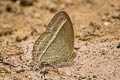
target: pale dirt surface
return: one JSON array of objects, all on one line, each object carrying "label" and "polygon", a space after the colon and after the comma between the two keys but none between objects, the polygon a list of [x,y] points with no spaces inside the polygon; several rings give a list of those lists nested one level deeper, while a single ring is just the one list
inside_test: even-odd
[{"label": "pale dirt surface", "polygon": [[[27,0],[31,2],[28,3],[24,2],[22,4],[22,0],[0,0],[0,80],[120,80],[120,46],[118,46],[120,42],[120,0]],[[45,30],[52,17],[58,12],[63,10],[66,11],[69,15],[72,21],[75,33],[75,52],[77,55],[73,62],[70,66],[59,68],[54,69],[49,67],[50,68],[46,68],[39,70],[31,70],[30,64],[32,61],[32,51],[33,45],[35,41]]]}]

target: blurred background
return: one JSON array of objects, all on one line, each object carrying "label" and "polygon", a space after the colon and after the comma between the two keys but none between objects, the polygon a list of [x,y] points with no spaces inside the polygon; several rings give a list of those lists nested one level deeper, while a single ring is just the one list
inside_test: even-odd
[{"label": "blurred background", "polygon": [[[34,39],[35,38],[45,31],[46,27],[50,21],[53,16],[58,12],[63,10],[67,12],[71,19],[74,27],[75,33],[76,38],[77,38],[80,40],[86,40],[90,39],[90,41],[92,37],[101,36],[107,36],[104,34],[113,35],[119,35],[117,31],[116,30],[120,25],[120,0],[0,0],[0,39],[1,41],[16,42],[20,42],[26,40]],[[111,31],[112,26],[114,26],[115,31]],[[103,26],[107,26],[108,27],[103,27]],[[110,33],[113,32],[115,33]]]}]

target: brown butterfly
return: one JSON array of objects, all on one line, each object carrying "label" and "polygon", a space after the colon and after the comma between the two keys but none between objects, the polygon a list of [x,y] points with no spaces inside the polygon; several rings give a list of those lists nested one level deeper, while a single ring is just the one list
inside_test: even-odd
[{"label": "brown butterfly", "polygon": [[45,32],[42,34],[40,36],[36,41],[33,47],[33,61],[38,62],[36,63],[41,64],[42,62],[46,62],[50,64],[58,64],[58,65],[62,63],[71,62],[75,56],[75,53],[73,52],[74,48],[74,33],[73,26],[69,17],[66,12],[62,11],[56,14],[48,25],[46,32]]}]

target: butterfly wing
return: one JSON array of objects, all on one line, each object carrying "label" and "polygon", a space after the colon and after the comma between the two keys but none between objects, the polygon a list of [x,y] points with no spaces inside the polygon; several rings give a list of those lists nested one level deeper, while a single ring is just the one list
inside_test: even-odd
[{"label": "butterfly wing", "polygon": [[48,25],[48,27],[45,33],[42,34],[35,43],[33,49],[33,60],[38,62],[39,63],[43,62],[54,63],[64,62],[68,62],[73,54],[74,46],[74,32],[72,24],[70,19],[66,12],[62,11],[55,15],[51,21]]}]

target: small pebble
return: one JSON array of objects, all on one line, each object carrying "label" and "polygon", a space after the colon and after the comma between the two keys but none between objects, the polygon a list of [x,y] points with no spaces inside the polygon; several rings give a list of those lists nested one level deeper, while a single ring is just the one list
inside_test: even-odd
[{"label": "small pebble", "polygon": [[97,76],[95,75],[93,75],[93,78],[97,78]]},{"label": "small pebble", "polygon": [[105,26],[109,26],[110,24],[111,23],[106,21],[102,24]]},{"label": "small pebble", "polygon": [[16,2],[18,0],[11,0],[12,2]]},{"label": "small pebble", "polygon": [[32,6],[33,4],[33,0],[21,0],[20,4],[23,6]]},{"label": "small pebble", "polygon": [[37,18],[40,18],[40,13],[36,13],[33,15]]},{"label": "small pebble", "polygon": [[26,40],[27,38],[28,37],[24,34],[18,34],[16,38],[16,41],[19,42],[23,40]]},{"label": "small pebble", "polygon": [[44,78],[47,73],[48,75],[48,70],[46,70],[39,73],[42,74],[43,74]]},{"label": "small pebble", "polygon": [[120,48],[120,43],[118,43],[117,48]]},{"label": "small pebble", "polygon": [[6,8],[7,13],[8,12],[12,12],[12,6],[11,5],[7,5]]}]

